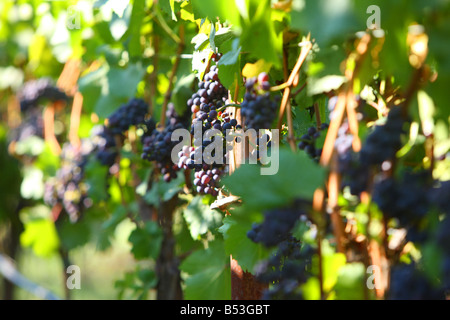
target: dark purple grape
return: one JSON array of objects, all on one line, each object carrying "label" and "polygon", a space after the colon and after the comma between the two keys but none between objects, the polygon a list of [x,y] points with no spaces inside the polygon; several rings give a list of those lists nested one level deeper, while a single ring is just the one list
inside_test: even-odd
[{"label": "dark purple grape", "polygon": [[241,105],[241,113],[244,118],[245,126],[249,129],[253,129],[257,130],[264,129],[270,129],[275,118],[278,106],[277,102],[269,94],[270,85],[268,81],[268,75],[265,73],[261,73],[257,78],[247,79],[246,82],[246,92],[244,96],[244,99]]},{"label": "dark purple grape", "polygon": [[139,99],[133,98],[127,103],[119,107],[108,119],[108,127],[110,131],[114,134],[121,135],[128,130],[131,126],[136,125],[145,124],[146,118],[148,111],[148,106],[143,99]]},{"label": "dark purple grape", "polygon": [[62,101],[66,102],[69,100],[69,96],[64,92],[55,86],[52,80],[48,78],[43,78],[39,79],[26,82],[21,90],[18,95],[22,112],[26,112],[31,109],[38,107],[41,102],[49,101],[53,102]]},{"label": "dark purple grape", "polygon": [[329,126],[321,126],[318,130],[316,127],[312,127],[308,128],[307,133],[302,136],[301,135],[300,141],[298,144],[298,149],[303,150],[307,153],[309,157],[317,162],[318,162],[321,156],[322,150],[322,148],[317,148],[316,145],[316,140],[320,138],[322,131],[326,130]]}]

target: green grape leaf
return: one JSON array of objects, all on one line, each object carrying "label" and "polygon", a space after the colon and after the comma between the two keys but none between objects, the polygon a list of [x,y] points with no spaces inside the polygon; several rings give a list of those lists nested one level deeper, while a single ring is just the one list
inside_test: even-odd
[{"label": "green grape leaf", "polygon": [[249,19],[243,27],[240,39],[240,43],[242,47],[242,51],[249,52],[250,57],[258,59],[264,59],[266,62],[271,63],[277,68],[281,65],[280,60],[282,49],[283,40],[281,32],[277,32],[272,21],[272,11],[270,7],[270,1],[266,0],[254,0],[249,2],[254,9],[255,10],[249,10]]},{"label": "green grape leaf", "polygon": [[215,45],[219,50],[219,52],[223,52],[221,50],[222,46],[230,40],[234,39],[236,36],[232,29],[229,27],[223,27],[216,31],[215,34],[214,39]]},{"label": "green grape leaf", "polygon": [[156,222],[152,221],[148,221],[145,225],[144,228],[138,227],[130,233],[129,242],[133,245],[131,251],[136,259],[139,260],[150,258],[156,259],[159,254],[161,245],[163,238],[162,232],[160,228]]},{"label": "green grape leaf", "polygon": [[190,232],[193,239],[197,239],[208,231],[220,226],[222,219],[222,215],[219,211],[210,209],[209,203],[205,201],[207,198],[200,196],[195,196],[190,202],[188,206],[184,209],[183,214],[185,220],[189,227]]},{"label": "green grape leaf", "polygon": [[75,223],[71,223],[67,218],[59,228],[59,232],[60,236],[61,244],[66,250],[71,250],[84,245],[90,240],[91,230],[89,224],[90,222],[85,219],[81,219]]},{"label": "green grape leaf", "polygon": [[192,7],[192,3],[189,1],[183,1],[180,7],[180,16],[182,20],[191,21],[191,22],[195,22],[195,20]]},{"label": "green grape leaf", "polygon": [[85,173],[86,181],[89,186],[88,193],[89,197],[95,202],[107,200],[109,196],[107,192],[108,175],[109,169],[107,166],[103,166],[100,162],[95,160],[96,161],[89,161],[85,168]]},{"label": "green grape leaf", "polygon": [[[219,61],[218,64],[219,66],[230,65],[234,65],[239,61],[239,57],[241,50],[241,46],[239,46],[239,39],[237,38],[233,40],[232,45],[232,50],[229,51],[225,53]],[[220,73],[220,68],[219,71]]]},{"label": "green grape leaf", "polygon": [[13,213],[16,209],[21,198],[17,196],[20,192],[20,188],[22,181],[22,176],[21,174],[18,160],[9,155],[7,151],[6,134],[6,130],[0,123],[0,168],[2,168],[2,179],[0,179],[0,224],[5,220],[10,220],[15,219],[18,217]]},{"label": "green grape leaf", "polygon": [[353,0],[325,0],[307,1],[295,0],[293,4],[293,10],[291,12],[291,27],[295,30],[301,31],[305,34],[311,31],[311,37],[317,41],[321,47],[323,45],[328,45],[337,38],[341,40],[345,39],[349,33],[353,33],[361,30],[366,30],[366,24],[360,24],[353,13]]},{"label": "green grape leaf", "polygon": [[335,290],[337,300],[364,300],[364,286],[366,285],[365,278],[365,268],[363,263],[348,263],[340,268],[338,274],[337,281],[334,287],[334,292]]},{"label": "green grape leaf", "polygon": [[171,11],[172,20],[177,21],[177,20],[175,12],[175,0],[169,0]]},{"label": "green grape leaf", "polygon": [[[261,175],[261,168],[259,165],[245,164],[241,165],[231,176],[223,178],[223,184],[230,190],[233,195],[241,197],[244,203],[250,208],[256,210],[265,209],[273,207],[282,206],[298,197],[302,197],[306,199],[311,199],[316,189],[322,185],[324,177],[324,169],[320,167],[308,158],[306,154],[302,152],[295,154],[285,148],[281,148],[277,159],[271,159],[274,164],[278,159],[278,172],[273,175]],[[277,157],[274,153],[272,156]]]},{"label": "green grape leaf", "polygon": [[224,236],[226,252],[238,261],[239,265],[244,271],[253,272],[257,263],[268,256],[268,252],[262,245],[254,243],[247,237],[247,233],[251,228],[256,218],[253,217],[257,214],[251,214],[246,211],[245,214],[240,214],[233,210],[233,215],[224,217],[223,226],[218,229]]},{"label": "green grape leaf", "polygon": [[130,21],[127,32],[129,35],[130,40],[129,45],[129,51],[131,57],[138,57],[142,55],[141,40],[141,29],[143,21],[145,14],[145,0],[134,0]]},{"label": "green grape leaf", "polygon": [[239,11],[237,9],[235,1],[220,1],[198,0],[192,0],[194,14],[196,18],[209,18],[209,20],[214,21],[218,17],[222,23],[223,22],[227,21],[236,27],[239,27],[240,23]]},{"label": "green grape leaf", "polygon": [[55,176],[58,168],[60,164],[60,159],[58,155],[54,154],[50,147],[48,143],[46,143],[43,150],[40,153],[34,164],[35,167],[43,171],[44,175],[49,176]]},{"label": "green grape leaf", "polygon": [[184,182],[184,175],[181,171],[177,173],[177,178],[172,180],[168,183],[163,180],[163,178],[156,182],[154,182],[151,189],[147,191],[143,198],[147,203],[155,206],[159,207],[161,201],[167,201],[173,198],[182,189]]},{"label": "green grape leaf", "polygon": [[145,67],[140,63],[130,64],[125,68],[121,68],[104,66],[80,78],[79,83],[79,89],[85,98],[84,105],[87,109],[96,112],[99,117],[104,118],[108,117],[109,115],[135,95],[137,86],[142,79],[146,71]]},{"label": "green grape leaf", "polygon": [[60,245],[60,241],[54,222],[50,219],[51,214],[49,208],[43,205],[39,205],[34,207],[22,210],[21,214],[21,219],[24,225],[24,230],[20,236],[20,241],[23,247],[31,247],[35,254],[42,257],[48,257],[57,252]]},{"label": "green grape leaf", "polygon": [[336,253],[323,256],[323,287],[326,292],[329,292],[335,285],[337,281],[340,268],[345,265],[346,261],[345,255],[341,253]]},{"label": "green grape leaf", "polygon": [[181,77],[176,83],[172,93],[172,97],[171,101],[173,102],[176,112],[180,115],[187,111],[187,106],[186,102],[192,95],[192,86],[195,79],[195,74],[190,74]]},{"label": "green grape leaf", "polygon": [[185,299],[190,300],[227,300],[231,298],[231,286],[230,257],[226,254],[223,241],[217,239],[208,243],[208,248],[203,250],[196,251],[183,261],[180,266],[180,270],[188,275],[184,282],[186,286],[184,290]]},{"label": "green grape leaf", "polygon": [[311,96],[329,92],[335,90],[336,90],[340,87],[346,82],[346,78],[343,76],[333,75],[329,75],[321,78],[317,78],[313,77],[309,79],[307,87],[308,91],[308,95]]}]

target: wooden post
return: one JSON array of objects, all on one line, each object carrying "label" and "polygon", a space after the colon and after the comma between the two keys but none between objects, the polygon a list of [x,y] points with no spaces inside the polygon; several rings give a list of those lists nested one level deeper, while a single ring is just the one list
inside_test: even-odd
[{"label": "wooden post", "polygon": [[[249,272],[244,271],[236,260],[230,255],[231,281],[231,300],[257,300],[261,299],[264,290],[268,286],[257,281],[254,275]],[[249,155],[247,154],[242,154],[241,148],[236,146],[227,154],[230,158],[229,165],[229,174],[231,174],[240,166],[238,165],[244,161],[241,161]],[[229,110],[230,117],[235,119],[242,124],[242,118],[240,114],[240,109],[234,108],[228,108]],[[246,145],[245,153],[249,153],[249,149]],[[249,143],[243,140],[242,139],[241,143]]]},{"label": "wooden post", "polygon": [[231,276],[231,300],[257,300],[261,299],[263,291],[267,286],[267,285],[257,282],[254,276],[250,273],[242,270],[237,261],[230,256]]}]

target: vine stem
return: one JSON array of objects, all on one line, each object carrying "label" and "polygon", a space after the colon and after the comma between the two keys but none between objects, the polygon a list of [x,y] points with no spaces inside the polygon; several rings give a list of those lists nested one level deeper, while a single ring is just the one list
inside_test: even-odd
[{"label": "vine stem", "polygon": [[[354,110],[355,104],[350,101],[354,101],[353,91],[354,83],[354,79],[360,68],[363,60],[368,50],[371,39],[370,34],[366,33],[359,42],[356,48],[356,52],[352,53],[347,61],[347,67],[345,74],[348,81],[338,95],[338,99],[336,104],[325,141],[320,162],[321,166],[330,166],[330,172],[328,178],[328,205],[331,211],[331,218],[334,236],[336,240],[337,251],[341,253],[345,253],[345,231],[338,204],[338,199],[340,187],[340,175],[338,171],[338,160],[335,151],[335,143],[339,129],[342,123],[346,111],[352,113]],[[349,124],[355,134],[358,124],[356,116],[350,115]],[[349,68],[352,64],[348,62],[353,62],[353,68]]]},{"label": "vine stem", "polygon": [[62,150],[60,145],[55,135],[54,130],[54,121],[55,111],[56,105],[60,103],[61,102],[57,102],[50,105],[45,108],[43,117],[44,121],[44,136],[54,154],[58,155],[60,154]]},{"label": "vine stem", "polygon": [[308,35],[308,41],[303,45],[298,59],[287,81],[280,86],[285,86],[283,95],[280,107],[280,111],[278,120],[277,129],[281,131],[284,114],[287,108],[289,108],[288,104],[293,84],[299,72],[301,67],[305,61],[309,53],[312,48],[312,43],[309,41],[310,35]]},{"label": "vine stem", "polygon": [[71,114],[70,118],[69,141],[70,141],[72,145],[76,146],[77,148],[81,146],[81,141],[78,135],[79,128],[82,111],[83,101],[83,97],[81,93],[77,92],[74,97]]},{"label": "vine stem", "polygon": [[241,108],[241,105],[239,104],[233,103],[229,103],[231,104],[227,104],[217,109],[216,111],[224,111],[226,108],[231,107],[237,108]]},{"label": "vine stem", "polygon": [[[183,35],[178,36],[167,24],[157,6],[153,6],[155,7],[155,15],[157,23],[161,26],[161,27],[169,36],[169,37],[179,45],[184,43]],[[184,26],[180,25],[180,28]]]},{"label": "vine stem", "polygon": [[325,140],[320,162],[323,166],[327,166],[330,163],[332,155],[334,151],[334,144],[337,137],[338,131],[342,122],[344,115],[347,96],[344,92],[338,93],[338,99],[335,107],[333,113],[333,118],[331,119],[327,135]]},{"label": "vine stem", "polygon": [[[293,130],[293,122],[291,109],[290,96],[290,87],[292,86],[289,86],[284,89],[289,89],[289,93],[285,108],[286,108],[287,112],[288,134],[287,140],[293,152],[297,151],[296,150],[295,142],[295,138]],[[285,84],[289,79],[288,78],[288,52],[285,47],[284,49],[283,47],[283,70]],[[294,82],[299,77],[295,77],[291,84],[295,86]]]},{"label": "vine stem", "polygon": [[[257,300],[261,299],[264,290],[267,286],[264,284],[259,282],[251,272],[243,270],[238,261],[230,254],[231,287],[231,300]],[[245,145],[243,149],[235,143],[233,149],[228,154],[230,159],[228,166],[230,176],[241,165],[248,156],[250,149],[249,145],[250,141],[246,139],[241,142]],[[240,202],[240,198],[230,194],[224,198],[216,200],[210,207],[225,211],[226,216],[230,214],[227,210],[228,206],[234,203]],[[229,107],[234,107],[238,109],[233,113],[230,112],[230,116],[237,120],[240,123],[242,123],[242,117],[240,113],[240,105],[236,103],[238,98],[238,82],[236,82],[235,92],[234,97],[231,97],[231,93],[229,90],[229,100],[234,102],[220,108],[225,109]]]},{"label": "vine stem", "polygon": [[180,63],[181,59],[181,55],[185,47],[184,36],[184,25],[180,25],[179,32],[180,35],[178,45],[177,53],[175,61],[172,67],[171,73],[169,79],[169,87],[165,95],[161,113],[160,128],[164,128],[165,124],[167,107],[170,100],[170,99],[174,84],[174,79]]},{"label": "vine stem", "polygon": [[319,229],[317,237],[318,255],[318,265],[319,263],[318,270],[318,275],[320,291],[320,299],[324,301],[325,297],[323,282],[323,266],[322,247],[322,239],[321,232]]},{"label": "vine stem", "polygon": [[83,104],[83,96],[78,90],[77,86],[77,82],[81,73],[81,63],[79,59],[69,59],[65,64],[63,70],[60,75],[58,79],[57,84],[58,88],[72,96],[73,94],[73,99],[70,118],[70,124],[69,133],[68,137],[70,142],[74,147],[78,149],[81,145],[81,141],[78,135]]},{"label": "vine stem", "polygon": [[[363,192],[361,195],[361,202],[366,205],[367,209],[367,213],[368,219],[366,225],[367,234],[366,235],[366,252],[367,256],[366,267],[367,268],[371,265],[375,265],[379,267],[380,274],[374,278],[375,286],[375,293],[378,299],[383,298],[385,292],[384,287],[382,284],[382,280],[384,275],[384,271],[381,267],[383,265],[379,246],[377,241],[371,237],[370,231],[372,220],[371,200],[370,196],[368,192]],[[365,286],[365,291],[366,299],[368,295],[367,290],[367,286]]]},{"label": "vine stem", "polygon": [[294,133],[293,122],[291,104],[289,100],[286,105],[287,114],[288,130],[288,141],[293,152],[297,151],[296,150],[296,142]]},{"label": "vine stem", "polygon": [[278,91],[283,90],[289,87],[289,84],[286,82],[276,86],[272,86],[270,89],[270,91]]},{"label": "vine stem", "polygon": [[426,68],[423,64],[420,68],[416,69],[414,73],[407,89],[404,95],[404,99],[402,103],[402,113],[404,118],[408,117],[407,116],[409,106],[414,95],[420,88],[421,86],[421,79],[428,74],[428,68]]},{"label": "vine stem", "polygon": [[319,188],[315,190],[313,197],[313,211],[318,214],[318,218],[315,223],[317,227],[317,236],[318,260],[318,276],[320,292],[320,298],[321,300],[325,299],[325,296],[323,280],[323,268],[322,245],[322,233],[323,227],[324,209],[325,193],[323,189]]},{"label": "vine stem", "polygon": [[[361,39],[357,45],[356,52],[350,57],[354,62],[354,68],[346,68],[345,75],[348,80],[347,83],[338,95],[338,99],[333,114],[333,119],[331,119],[329,129],[325,140],[321,158],[320,161],[321,165],[328,166],[331,160],[334,150],[334,146],[338,131],[342,123],[345,111],[349,112],[350,110],[351,115],[349,118],[349,126],[353,129],[352,133],[357,135],[357,129],[355,129],[358,125],[356,117],[353,115],[354,109],[354,104],[348,102],[348,99],[354,99],[353,91],[354,79],[360,68],[368,50],[371,39],[370,34],[366,33]],[[347,108],[347,104],[351,105]]]},{"label": "vine stem", "polygon": [[[82,98],[80,103],[80,95],[77,95],[76,83],[80,74],[79,61],[75,59],[72,59],[67,61],[58,79],[57,84],[58,88],[66,92],[74,93],[75,95],[71,113],[71,120],[69,134],[69,142],[77,148],[82,144],[78,138],[79,117],[81,116]],[[44,130],[45,140],[49,143],[52,150],[55,154],[59,155],[62,150],[55,135],[54,128],[54,123],[55,111],[62,108],[63,106],[62,102],[58,101],[48,105],[44,112]]]},{"label": "vine stem", "polygon": [[306,88],[307,84],[307,82],[305,82],[300,88],[293,93],[290,95],[294,97],[296,96],[300,93]]},{"label": "vine stem", "polygon": [[62,269],[63,279],[63,287],[65,300],[71,300],[72,296],[71,291],[67,285],[67,280],[68,282],[69,277],[67,273],[68,268],[72,265],[71,261],[69,257],[69,253],[67,249],[60,248],[58,252],[63,265],[63,271]]},{"label": "vine stem", "polygon": [[333,231],[336,242],[337,251],[341,253],[345,253],[345,235],[344,224],[341,217],[338,202],[340,186],[340,177],[337,168],[337,158],[335,154],[334,154],[332,159],[331,170],[329,174],[328,183],[328,205],[331,210],[331,220],[333,227]]},{"label": "vine stem", "polygon": [[356,112],[357,104],[353,91],[349,89],[347,95],[348,93],[347,100],[347,109],[346,107],[347,113],[347,118],[348,120],[350,133],[353,135],[352,147],[355,152],[359,152],[361,148],[361,141],[358,134],[359,130],[359,125]]}]

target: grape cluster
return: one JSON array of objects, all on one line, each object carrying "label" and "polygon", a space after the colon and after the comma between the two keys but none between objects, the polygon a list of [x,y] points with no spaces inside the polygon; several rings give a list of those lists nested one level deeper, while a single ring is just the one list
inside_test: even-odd
[{"label": "grape cluster", "polygon": [[450,205],[448,199],[450,199],[450,181],[443,182],[439,182],[437,187],[431,189],[429,194],[430,202],[433,203],[436,208],[445,214],[444,218],[440,221],[439,225],[435,234],[435,240],[438,247],[442,250],[443,254],[442,264],[443,284],[444,289],[449,293],[450,291]]},{"label": "grape cluster", "polygon": [[[209,194],[216,196],[218,195],[217,183],[219,182],[222,175],[223,175],[223,171],[217,168],[209,169],[205,165],[205,170],[201,169],[197,170],[194,175],[194,179],[193,183],[198,193]],[[194,159],[196,147],[183,146],[182,151],[180,151],[178,155],[179,159],[178,166],[181,169],[195,169],[195,165],[187,165],[192,162],[191,155]]]},{"label": "grape cluster", "polygon": [[264,213],[264,221],[258,224],[253,224],[252,229],[247,232],[247,237],[254,242],[259,243],[268,248],[276,248],[275,253],[268,258],[260,262],[255,268],[254,272],[258,281],[269,284],[271,286],[264,291],[262,299],[274,300],[303,299],[303,294],[300,287],[308,280],[311,275],[309,271],[311,266],[312,258],[315,251],[312,247],[306,244],[301,244],[299,240],[294,237],[292,233],[295,226],[299,223],[311,224],[306,214],[310,208],[310,204],[302,199],[295,199],[291,205],[281,208],[277,208],[269,210]]},{"label": "grape cluster", "polygon": [[35,109],[30,109],[25,115],[22,120],[21,124],[16,128],[11,131],[10,138],[13,141],[23,141],[33,136],[44,138],[44,123],[41,110]]},{"label": "grape cluster", "polygon": [[[407,120],[403,115],[401,107],[395,107],[390,110],[384,124],[377,124],[368,136],[360,152],[356,153],[352,151],[352,137],[348,129],[348,123],[345,119],[339,131],[335,146],[339,161],[339,170],[342,175],[343,186],[349,186],[351,194],[358,195],[364,191],[371,191],[372,199],[388,220],[395,223],[396,227],[407,230],[405,242],[412,242],[420,247],[431,243],[438,247],[443,254],[440,266],[443,276],[440,283],[434,283],[423,271],[420,264],[415,263],[407,264],[394,264],[390,276],[390,288],[387,298],[392,299],[408,300],[425,299],[445,299],[445,290],[450,291],[450,277],[446,276],[450,271],[450,224],[448,216],[450,209],[449,201],[450,195],[450,183],[434,182],[430,171],[422,170],[405,170],[393,173],[390,161],[395,159],[396,154],[401,147],[401,137],[405,132]],[[430,223],[428,215],[432,210],[447,214],[437,225]],[[336,99],[330,100],[331,108],[336,103]]]},{"label": "grape cluster", "polygon": [[265,211],[264,214],[264,222],[257,224],[253,224],[252,229],[247,232],[247,237],[255,243],[260,243],[267,247],[272,247],[277,245],[291,235],[289,234],[299,220],[306,218],[307,206],[308,204],[302,199],[296,199],[291,205],[281,208],[277,208]]},{"label": "grape cluster", "polygon": [[338,160],[338,170],[342,177],[341,187],[349,187],[349,190],[352,195],[360,195],[364,191],[368,189],[370,178],[370,173],[369,169],[365,166],[360,163],[359,153],[355,153],[350,149],[344,153],[339,155]]},{"label": "grape cluster", "polygon": [[141,156],[144,159],[155,162],[160,171],[163,176],[164,181],[168,182],[177,177],[177,173],[180,169],[177,163],[173,163],[171,155],[173,148],[182,140],[172,141],[172,134],[175,130],[186,128],[186,113],[180,116],[175,111],[173,104],[169,104],[166,113],[167,119],[167,123],[163,130],[154,130],[149,134],[145,134],[143,138],[143,152]]},{"label": "grape cluster", "polygon": [[419,221],[425,216],[429,209],[430,205],[429,198],[424,190],[429,189],[429,173],[425,171],[420,173],[405,172],[399,180],[392,177],[385,178],[375,182],[373,192],[373,200],[388,218],[397,218],[402,225],[405,226],[418,224]]},{"label": "grape cluster", "polygon": [[48,180],[45,186],[44,199],[45,203],[53,207],[58,204],[62,206],[72,222],[77,221],[82,213],[88,208],[92,206],[92,201],[88,195],[88,185],[83,181],[84,177],[85,167],[87,163],[87,156],[92,152],[91,145],[82,145],[80,149],[75,148],[70,144],[64,144],[61,156],[61,167],[57,172],[55,177]]},{"label": "grape cluster", "polygon": [[384,161],[389,160],[394,158],[396,153],[401,147],[401,135],[405,132],[404,129],[405,120],[403,118],[401,107],[396,107],[391,109],[387,117],[385,125],[376,126],[372,133],[369,134],[365,143],[360,152],[360,160],[363,165],[381,165]]},{"label": "grape cluster", "polygon": [[335,149],[339,156],[340,157],[344,156],[350,152],[351,152],[353,140],[353,135],[350,133],[349,126],[347,119],[345,119],[338,130],[338,133],[335,142]]},{"label": "grape cluster", "polygon": [[62,91],[55,86],[54,85],[51,79],[45,78],[34,80],[26,82],[21,91],[19,92],[18,97],[20,101],[21,111],[26,112],[31,109],[36,107],[43,101],[50,101],[54,102],[61,101],[68,101],[69,97]]},{"label": "grape cluster", "polygon": [[276,98],[274,100],[270,95],[269,91],[270,89],[269,78],[266,73],[262,73],[257,76],[259,77],[250,78],[246,80],[246,91],[241,107],[241,114],[244,118],[244,123],[247,129],[253,129],[258,131],[262,129],[270,129],[275,118],[278,106],[278,102]]},{"label": "grape cluster", "polygon": [[366,165],[361,164],[360,158],[360,154],[352,151],[353,135],[350,133],[348,121],[349,120],[345,119],[338,130],[338,134],[335,143],[335,149],[337,153],[338,161],[338,170],[342,176],[341,187],[349,187],[350,193],[354,195],[359,195],[368,188],[369,180],[369,170]]},{"label": "grape cluster", "polygon": [[226,101],[228,96],[228,91],[221,83],[219,79],[217,66],[214,65],[210,67],[209,72],[205,74],[203,81],[199,82],[199,88],[197,92],[195,92],[187,102],[188,107],[191,108],[192,114],[197,114],[201,112],[207,113],[211,111],[211,107],[215,106],[214,110],[222,107]]},{"label": "grape cluster", "polygon": [[278,245],[277,250],[271,257],[257,265],[255,269],[256,279],[262,283],[270,284],[270,287],[263,291],[262,300],[300,300],[305,299],[301,290],[301,285],[307,282],[311,275],[309,271],[312,261],[312,257],[315,252],[313,248],[308,245],[303,245],[296,238],[289,236]]},{"label": "grape cluster", "polygon": [[216,196],[218,195],[218,183],[223,175],[223,170],[217,168],[213,168],[215,169],[202,170],[195,172],[194,184],[198,193],[209,194]]},{"label": "grape cluster", "polygon": [[[171,101],[167,106],[166,115],[166,125],[175,125],[179,123],[183,125],[183,127],[188,128],[191,120],[189,112],[185,110],[180,114],[176,111],[175,106]],[[154,129],[155,125],[156,124],[152,121],[147,121],[146,124],[147,131],[151,131],[152,126]]]},{"label": "grape cluster", "polygon": [[293,205],[288,207],[269,210],[264,213],[264,220],[262,223],[253,225],[251,230],[248,230],[247,237],[254,242],[262,244],[267,247],[272,247],[277,245],[288,237],[293,227],[305,212],[301,201],[296,201]]},{"label": "grape cluster", "polygon": [[450,292],[450,254],[447,252],[443,262],[442,271],[443,269],[443,286],[447,293]]},{"label": "grape cluster", "polygon": [[[218,183],[221,177],[226,172],[227,154],[227,139],[234,137],[226,135],[238,127],[236,119],[231,119],[228,112],[217,112],[215,106],[212,105],[209,112],[203,111],[197,112],[197,118],[193,120],[192,131],[194,135],[194,149],[190,152],[189,157],[185,158],[185,164],[187,168],[195,170],[195,175],[194,186],[196,184],[197,192],[203,194],[211,194],[215,196],[218,194]],[[196,137],[195,132],[197,130],[202,133],[203,138]],[[219,149],[213,148],[215,145]],[[219,154],[215,154],[218,149]],[[217,139],[218,145],[215,144]],[[215,131],[207,131],[213,129]]]},{"label": "grape cluster", "polygon": [[[203,194],[210,194],[217,197],[218,191],[218,183],[221,177],[225,174],[227,159],[227,140],[235,138],[226,134],[234,130],[241,128],[236,119],[232,119],[229,112],[220,110],[226,103],[228,95],[228,91],[221,83],[218,76],[218,68],[214,64],[199,84],[199,89],[187,102],[188,107],[190,107],[193,114],[193,118],[191,128],[191,133],[194,137],[194,147],[185,150],[185,153],[180,153],[180,160],[179,167],[195,170],[195,175],[194,184],[198,193]],[[216,154],[216,150],[215,146],[218,146],[219,154]],[[221,58],[216,56],[216,60]]]},{"label": "grape cluster", "polygon": [[389,288],[388,298],[392,300],[445,300],[445,293],[442,288],[433,286],[424,273],[420,271],[416,265],[412,264],[406,265],[407,264],[402,264],[393,267],[391,273],[390,290]]},{"label": "grape cluster", "polygon": [[43,112],[37,108],[41,102],[48,101],[56,102],[57,101],[68,101],[69,97],[65,93],[54,86],[51,79],[45,78],[26,82],[18,94],[22,115],[22,123],[10,133],[10,141],[22,141],[32,136],[44,138],[44,123],[42,113]]},{"label": "grape cluster", "polygon": [[447,200],[450,199],[450,181],[441,181],[435,185],[429,192],[430,202],[434,204],[440,211],[446,213],[448,217],[449,215],[450,217],[450,201]]},{"label": "grape cluster", "polygon": [[[342,123],[339,129],[338,128],[338,133],[335,142],[335,149],[340,157],[344,156],[351,151],[353,140],[353,136],[350,132],[349,124],[347,118],[345,118]],[[330,112],[329,116],[330,120],[334,118],[334,113],[338,98],[337,96],[334,96],[329,99],[328,104],[328,108]]]},{"label": "grape cluster", "polygon": [[[433,244],[440,249],[442,253],[441,268],[443,276],[439,285],[433,285],[423,272],[418,265],[412,264],[406,265],[402,264],[394,266],[392,270],[389,298],[402,300],[411,299],[445,299],[445,290],[450,291],[450,280],[448,276],[450,265],[450,224],[448,199],[450,195],[450,183],[434,182],[430,172],[425,170],[413,172],[407,171],[401,173],[400,177],[392,176],[380,178],[374,182],[373,200],[388,218],[395,218],[399,227],[407,230],[406,240],[419,245]],[[428,227],[428,215],[433,209],[445,214],[443,219],[433,228]]]},{"label": "grape cluster", "polygon": [[113,166],[118,156],[118,152],[115,137],[113,133],[104,125],[99,125],[94,127],[91,131],[90,140],[93,145],[92,149],[96,157],[102,165],[109,167]]},{"label": "grape cluster", "polygon": [[[251,146],[255,147],[251,150],[250,154],[250,158],[252,159],[256,159],[258,161],[263,161],[262,157],[266,155],[269,156],[271,151],[272,139],[269,134],[261,134],[263,135],[257,137],[255,143],[256,144]],[[239,134],[241,133],[239,128],[237,128],[236,135],[236,140],[235,138],[236,143],[240,143],[242,140],[242,136]],[[262,149],[264,145],[265,149]]]},{"label": "grape cluster", "polygon": [[328,130],[328,124],[323,122],[318,130],[316,127],[310,127],[305,135],[302,136],[298,145],[298,148],[305,151],[311,159],[316,160],[314,161],[319,161],[322,153],[322,148],[316,148],[316,142],[318,138],[320,138],[322,131]]},{"label": "grape cluster", "polygon": [[109,117],[108,122],[108,127],[112,134],[117,135],[121,135],[128,130],[130,126],[137,125],[146,124],[146,117],[148,110],[148,106],[145,101],[141,99],[133,98],[125,104],[121,106]]},{"label": "grape cluster", "polygon": [[181,151],[178,154],[179,161],[178,162],[178,167],[181,169],[188,169],[188,164],[187,166],[188,161],[190,158],[190,154],[196,150],[194,149],[196,148],[185,145],[186,146],[183,146]]},{"label": "grape cluster", "polygon": [[[338,131],[334,146],[338,157],[338,170],[342,177],[341,188],[349,187],[351,194],[355,195],[359,195],[368,188],[369,180],[369,169],[366,164],[361,164],[360,153],[353,152],[352,147],[354,137],[353,136],[350,131],[348,119],[344,119]],[[328,102],[328,108],[330,112],[329,118],[333,120],[336,105],[338,100],[338,96],[332,96]],[[357,96],[357,100],[361,103],[361,99]],[[358,117],[362,117],[362,114],[358,113]]]},{"label": "grape cluster", "polygon": [[377,125],[368,136],[364,145],[359,153],[354,153],[351,149],[352,141],[353,137],[348,132],[348,123],[344,122],[339,131],[336,147],[338,153],[339,165],[339,170],[342,175],[342,186],[348,186],[352,195],[358,195],[362,192],[368,190],[372,167],[379,168],[384,162],[395,158],[395,154],[401,148],[401,136],[404,132],[404,127],[405,121],[403,118],[400,107],[396,107],[391,110],[388,115],[384,125]]},{"label": "grape cluster", "polygon": [[212,54],[211,59],[213,61],[217,63],[221,58],[223,55],[223,54],[219,52],[216,52]]},{"label": "grape cluster", "polygon": [[172,162],[171,155],[172,150],[180,141],[171,141],[173,131],[184,127],[180,124],[166,126],[162,131],[156,130],[144,140],[144,145],[142,158],[151,161],[155,161],[162,174],[165,181],[169,182],[176,177],[179,169],[178,165]]},{"label": "grape cluster", "polygon": [[436,236],[437,243],[447,256],[448,257],[450,258],[450,217],[447,213],[447,215],[441,222],[438,228]]}]

